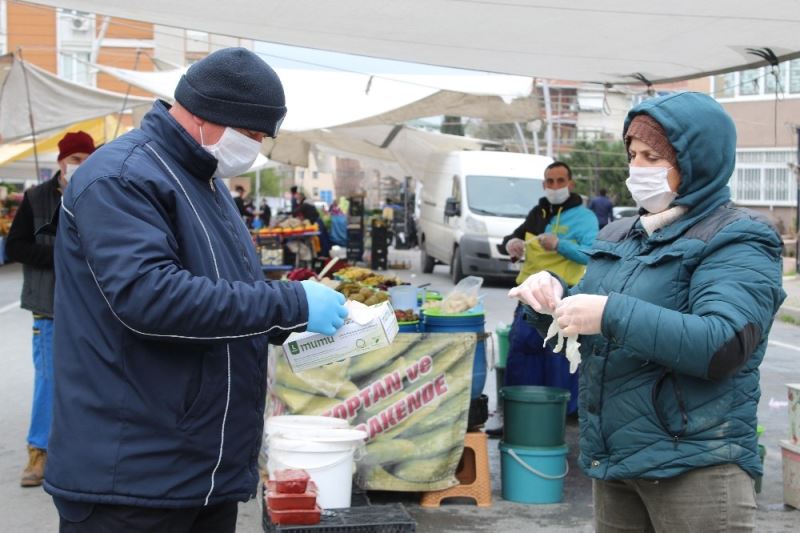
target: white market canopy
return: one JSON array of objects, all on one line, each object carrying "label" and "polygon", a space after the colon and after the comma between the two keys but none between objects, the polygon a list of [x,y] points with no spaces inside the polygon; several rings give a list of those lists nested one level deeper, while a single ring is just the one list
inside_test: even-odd
[{"label": "white market canopy", "polygon": [[151,104],[153,99],[130,96],[126,99],[124,95],[71,83],[27,62],[22,63],[11,54],[0,56],[0,143],[8,143],[31,135],[28,101],[29,97],[37,134],[53,132],[79,122],[121,112],[124,103],[127,108]]},{"label": "white market canopy", "polygon": [[800,7],[796,0],[774,0],[767,2],[733,2],[726,0],[638,0],[480,0],[342,0],[327,2],[312,0],[172,0],[36,0],[42,4],[263,41],[383,58],[499,73],[588,82],[633,83],[639,75],[653,83],[695,78],[712,74],[765,65],[767,61],[748,51],[769,49],[781,61],[800,57]]},{"label": "white market canopy", "polygon": [[[458,115],[498,122],[530,121],[538,116],[537,100],[532,94],[534,80],[525,77],[490,74],[477,72],[460,75],[417,75],[399,74],[370,76],[365,74],[324,70],[305,70],[278,68],[277,72],[283,84],[288,112],[281,131],[303,131],[347,125],[360,125],[393,124],[419,118],[441,115]],[[172,100],[174,89],[185,69],[143,72],[93,64],[92,67],[164,99]]]},{"label": "white market canopy", "polygon": [[[481,149],[487,142],[462,136],[446,135],[404,126],[393,126],[408,120],[442,114],[469,116],[497,122],[526,121],[535,118],[538,113],[535,96],[531,96],[532,78],[478,73],[448,76],[411,75],[371,76],[346,72],[276,69],[283,83],[286,95],[288,112],[277,139],[264,140],[264,152],[271,160],[299,166],[308,166],[309,151],[313,149],[340,156],[397,163],[405,174],[417,175],[432,152]],[[135,71],[93,64],[99,70],[164,99],[171,100],[175,86],[185,69],[150,72]]]}]

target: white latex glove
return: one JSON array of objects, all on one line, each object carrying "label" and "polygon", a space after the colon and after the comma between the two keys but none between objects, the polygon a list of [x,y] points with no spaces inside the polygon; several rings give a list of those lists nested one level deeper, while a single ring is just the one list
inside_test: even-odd
[{"label": "white latex glove", "polygon": [[506,246],[506,250],[509,255],[516,258],[519,258],[523,256],[525,252],[525,243],[522,239],[516,238],[512,238],[507,242]]},{"label": "white latex glove", "polygon": [[581,361],[580,346],[577,336],[570,337],[566,337],[559,327],[557,322],[554,317],[543,343],[543,347],[547,347],[547,342],[553,337],[557,335],[557,341],[553,351],[560,352],[566,343],[565,355],[570,364],[569,374],[574,374],[577,370]]},{"label": "white latex glove", "polygon": [[564,298],[556,307],[554,315],[563,334],[568,337],[579,335],[591,335],[601,333],[602,316],[608,297],[597,295],[580,294]]},{"label": "white latex glove", "polygon": [[552,314],[561,300],[563,293],[563,287],[559,281],[548,272],[542,271],[528,277],[522,284],[511,289],[507,295],[511,298],[517,298],[532,307],[536,312]]}]

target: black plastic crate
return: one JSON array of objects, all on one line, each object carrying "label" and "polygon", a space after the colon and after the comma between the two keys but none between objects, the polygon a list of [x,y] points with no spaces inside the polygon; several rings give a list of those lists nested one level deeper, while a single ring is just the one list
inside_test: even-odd
[{"label": "black plastic crate", "polygon": [[289,526],[290,525],[279,526],[271,523],[266,512],[264,514],[264,531],[270,533],[414,533],[416,529],[416,523],[401,504],[396,504],[355,507],[343,509],[335,509],[324,511],[320,523],[315,525]]}]

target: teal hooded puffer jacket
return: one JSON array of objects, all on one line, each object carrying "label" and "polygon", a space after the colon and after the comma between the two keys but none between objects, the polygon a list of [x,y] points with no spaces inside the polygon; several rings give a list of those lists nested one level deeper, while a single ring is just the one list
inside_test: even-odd
[{"label": "teal hooded puffer jacket", "polygon": [[[716,101],[699,93],[679,93],[646,101],[632,110],[625,121],[625,131],[635,115],[648,114],[663,126],[676,153],[682,180],[674,203],[690,209],[680,219],[648,236],[636,216],[606,225],[593,246],[585,277],[570,293],[609,295],[602,319],[602,334],[581,337],[580,397],[580,465],[589,476],[600,479],[669,478],[698,467],[734,462],[753,477],[761,473],[756,434],[756,410],[760,395],[758,367],[763,358],[772,321],[785,295],[782,289],[782,240],[770,223],[755,213],[731,205],[727,184],[735,165],[736,132],[733,122]],[[529,317],[540,329],[549,325],[549,318],[530,311]]]}]

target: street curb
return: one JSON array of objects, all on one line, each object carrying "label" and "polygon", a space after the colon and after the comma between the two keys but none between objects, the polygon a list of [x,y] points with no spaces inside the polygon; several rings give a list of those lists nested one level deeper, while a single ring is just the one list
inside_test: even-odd
[{"label": "street curb", "polygon": [[777,319],[783,322],[797,324],[795,325],[800,325],[800,308],[784,305],[779,308],[777,315]]}]

